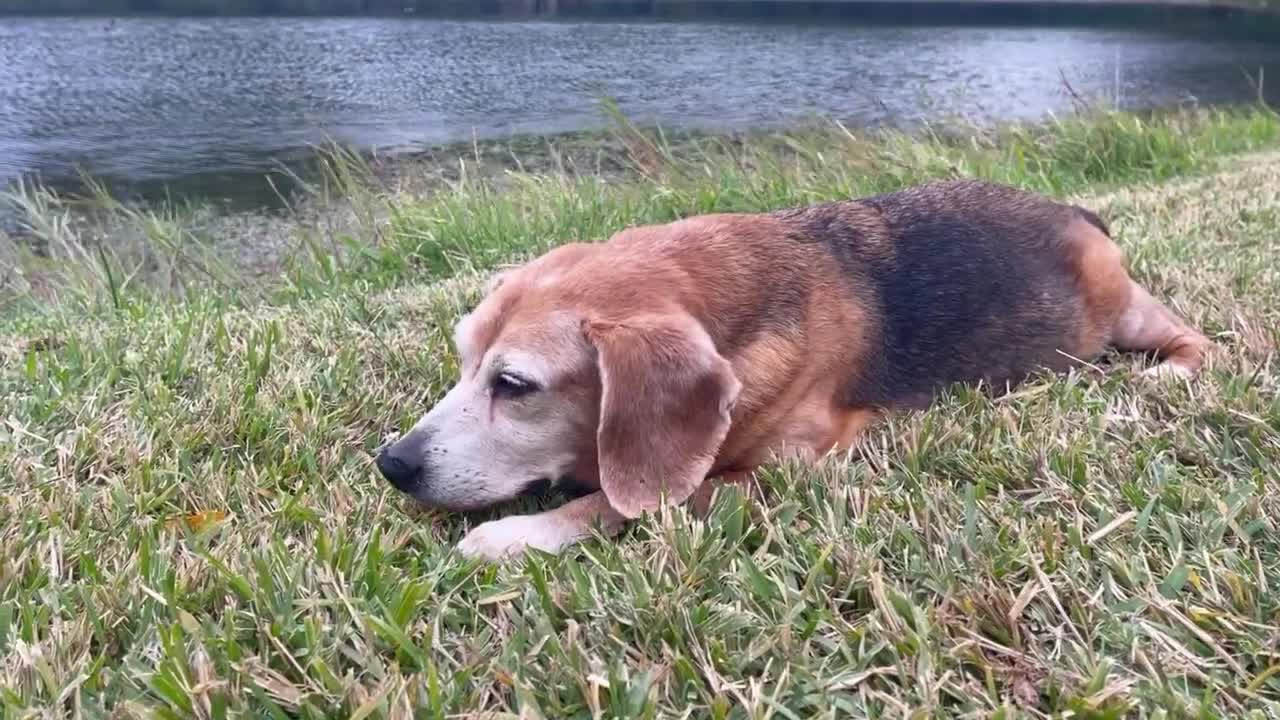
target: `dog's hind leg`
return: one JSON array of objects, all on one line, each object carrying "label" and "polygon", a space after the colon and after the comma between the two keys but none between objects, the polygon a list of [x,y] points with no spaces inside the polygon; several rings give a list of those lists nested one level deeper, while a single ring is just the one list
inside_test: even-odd
[{"label": "dog's hind leg", "polygon": [[1190,378],[1198,373],[1212,344],[1205,336],[1155,298],[1129,275],[1122,251],[1099,222],[1078,220],[1066,227],[1065,236],[1073,251],[1073,258],[1088,316],[1082,349],[1089,355],[1106,343],[1121,351],[1153,353],[1163,361],[1147,371],[1148,375]]},{"label": "dog's hind leg", "polygon": [[1143,373],[1160,377],[1168,376],[1190,378],[1198,373],[1212,344],[1207,338],[1135,282],[1131,281],[1129,304],[1121,314],[1113,330],[1112,343],[1118,350],[1154,353],[1163,361]]}]

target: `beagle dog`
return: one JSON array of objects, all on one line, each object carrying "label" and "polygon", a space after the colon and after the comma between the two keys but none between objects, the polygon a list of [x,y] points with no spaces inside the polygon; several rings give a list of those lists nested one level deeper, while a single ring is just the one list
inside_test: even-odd
[{"label": "beagle dog", "polygon": [[379,453],[375,465],[395,488],[427,504],[453,510],[476,510],[547,486],[571,482],[586,493],[546,513],[501,518],[475,527],[458,545],[464,555],[495,559],[530,548],[555,553],[599,528],[614,534],[628,521],[665,504],[708,499],[715,482],[743,482],[759,465],[788,457],[808,461],[849,447],[884,412],[927,407],[937,392],[954,383],[980,383],[999,391],[1040,370],[1061,371],[1114,349],[1155,352],[1162,361],[1145,372],[1190,378],[1200,369],[1211,342],[1129,278],[1121,251],[1095,213],[1019,189],[972,180],[936,183],[866,198],[758,214],[713,214],[622,230],[605,242],[566,244],[491,280],[481,303],[454,328],[461,378],[409,432]]}]

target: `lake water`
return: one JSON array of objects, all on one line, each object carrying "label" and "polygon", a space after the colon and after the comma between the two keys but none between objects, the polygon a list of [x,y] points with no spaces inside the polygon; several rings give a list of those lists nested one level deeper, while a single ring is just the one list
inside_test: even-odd
[{"label": "lake water", "polygon": [[691,22],[514,22],[401,19],[292,19],[0,18],[0,182],[35,173],[53,181],[81,167],[92,174],[133,183],[256,173],[327,138],[362,147],[402,147],[531,132],[557,132],[603,126],[598,97],[612,96],[634,120],[676,128],[738,128],[782,124],[820,113],[860,125],[907,124],[944,114],[984,120],[1028,119],[1072,108],[1062,76],[1080,93],[1136,107],[1190,102],[1217,103],[1250,100],[1256,93],[1246,76],[1264,68],[1272,88],[1280,88],[1280,47],[1259,41],[1111,29],[957,28]]}]

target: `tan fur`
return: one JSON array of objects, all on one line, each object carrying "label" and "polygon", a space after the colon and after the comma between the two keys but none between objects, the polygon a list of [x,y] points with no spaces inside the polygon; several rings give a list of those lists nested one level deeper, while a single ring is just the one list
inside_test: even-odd
[{"label": "tan fur", "polygon": [[586,335],[596,350],[602,390],[597,438],[598,468],[601,488],[614,509],[630,519],[658,508],[662,502],[683,503],[701,484],[712,467],[730,423],[730,412],[742,387],[701,326],[690,317],[676,312],[650,315],[634,315],[624,320],[586,321]]},{"label": "tan fur", "polygon": [[1082,333],[1078,343],[1086,358],[1099,354],[1111,340],[1117,323],[1130,302],[1132,284],[1125,268],[1123,251],[1097,227],[1078,219],[1072,221],[1063,232],[1075,253],[1067,256],[1085,302],[1086,321],[1081,324]]},{"label": "tan fur", "polygon": [[1147,371],[1154,375],[1170,374],[1183,377],[1191,377],[1201,369],[1206,355],[1212,348],[1210,341],[1150,295],[1145,289],[1133,283],[1130,292],[1130,302],[1119,318],[1113,332],[1112,341],[1119,349],[1154,352],[1165,361]]},{"label": "tan fur", "polygon": [[1151,351],[1169,362],[1168,366],[1157,366],[1157,372],[1170,370],[1185,375],[1199,370],[1211,342],[1131,280],[1126,268],[1123,251],[1099,229],[1081,220],[1074,220],[1064,232],[1076,249],[1076,255],[1071,257],[1085,303],[1087,319],[1079,343],[1084,358],[1097,355],[1109,344],[1122,350]]}]

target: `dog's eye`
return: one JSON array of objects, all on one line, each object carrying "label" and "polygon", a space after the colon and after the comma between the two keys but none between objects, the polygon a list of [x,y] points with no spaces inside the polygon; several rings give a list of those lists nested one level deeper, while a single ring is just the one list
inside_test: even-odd
[{"label": "dog's eye", "polygon": [[495,376],[492,385],[493,392],[496,397],[516,397],[525,395],[537,389],[537,385],[531,381],[508,372],[503,372]]}]

